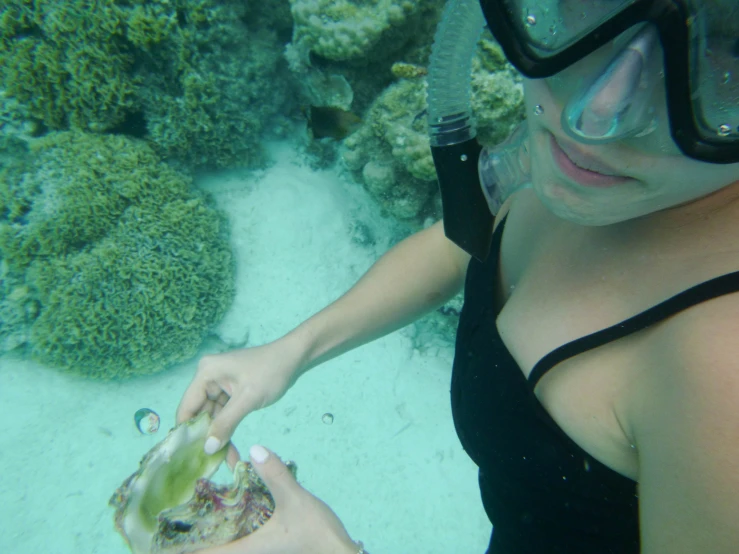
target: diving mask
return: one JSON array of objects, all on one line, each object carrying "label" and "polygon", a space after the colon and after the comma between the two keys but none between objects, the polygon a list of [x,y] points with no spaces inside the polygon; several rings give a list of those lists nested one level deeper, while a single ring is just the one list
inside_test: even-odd
[{"label": "diving mask", "polygon": [[526,76],[532,78],[552,77],[612,41],[627,40],[608,66],[590,82],[583,82],[580,94],[570,100],[562,115],[562,127],[574,138],[582,142],[595,143],[649,133],[660,123],[654,111],[653,95],[666,93],[667,116],[673,140],[686,156],[710,163],[739,163],[739,3],[734,0],[537,0],[481,0],[482,9],[489,27],[511,63]]},{"label": "diving mask", "polygon": [[471,62],[482,28],[487,24],[511,63],[528,78],[547,78],[552,96],[563,101],[562,128],[575,140],[586,143],[602,143],[632,137],[651,136],[643,145],[667,152],[676,145],[686,157],[720,165],[739,162],[739,1],[727,0],[479,0],[448,0],[434,43],[428,77],[429,135],[442,198],[445,232],[448,238],[480,260],[488,255],[494,215],[508,196],[529,184],[528,137],[525,123],[503,144],[482,150],[477,142],[475,124],[470,105],[471,89]]}]

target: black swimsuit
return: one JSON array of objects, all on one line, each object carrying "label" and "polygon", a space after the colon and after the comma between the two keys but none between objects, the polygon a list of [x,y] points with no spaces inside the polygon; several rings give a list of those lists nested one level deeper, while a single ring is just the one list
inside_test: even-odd
[{"label": "black swimsuit", "polygon": [[497,330],[494,300],[502,233],[505,223],[504,219],[496,230],[490,255],[485,262],[471,261],[467,273],[464,304],[458,329],[451,392],[454,422],[463,447],[479,467],[479,480],[484,507],[494,527],[488,554],[638,554],[640,549],[636,483],[600,463],[570,439],[545,410],[533,393],[536,383],[550,369],[562,361],[648,327],[700,302],[739,290],[739,272],[728,274],[695,286],[621,323],[566,344],[538,361],[527,380],[504,344]]}]

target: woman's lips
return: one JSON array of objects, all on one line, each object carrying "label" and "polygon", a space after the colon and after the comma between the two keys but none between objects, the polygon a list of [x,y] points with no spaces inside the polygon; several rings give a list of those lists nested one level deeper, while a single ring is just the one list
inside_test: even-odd
[{"label": "woman's lips", "polygon": [[[581,185],[592,187],[608,187],[618,185],[631,180],[627,177],[616,175],[614,170],[602,163],[570,147],[565,146],[570,152],[566,152],[556,139],[550,133],[550,141],[553,158],[564,175]],[[589,169],[582,167],[586,165]],[[577,162],[573,161],[573,157]]]}]

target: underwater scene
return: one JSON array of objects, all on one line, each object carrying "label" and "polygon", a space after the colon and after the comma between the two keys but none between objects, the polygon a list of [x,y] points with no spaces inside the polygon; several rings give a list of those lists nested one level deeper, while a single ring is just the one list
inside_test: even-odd
[{"label": "underwater scene", "polygon": [[[177,426],[176,410],[205,356],[272,344],[347,292],[381,255],[407,236],[441,219],[441,205],[427,131],[426,75],[442,0],[1,0],[0,5],[0,407],[0,553],[69,554],[183,553],[226,542],[264,525],[276,507],[274,500],[249,463],[225,463],[227,448],[210,457],[203,453],[210,418],[202,415]],[[333,509],[351,536],[374,554],[442,554],[485,551],[491,528],[478,497],[477,468],[462,449],[452,423],[449,389],[461,295],[407,327],[328,361],[299,377],[275,403],[247,414],[231,438],[243,460],[256,443],[293,462],[299,483]],[[482,34],[473,62],[472,99],[480,142],[497,143],[524,118],[521,81],[490,35]],[[204,517],[200,499],[226,511]]]}]

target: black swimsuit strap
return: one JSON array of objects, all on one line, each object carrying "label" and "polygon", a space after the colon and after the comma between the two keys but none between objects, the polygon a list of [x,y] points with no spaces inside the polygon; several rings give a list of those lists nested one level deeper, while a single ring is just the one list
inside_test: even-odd
[{"label": "black swimsuit strap", "polygon": [[739,271],[714,278],[690,288],[622,322],[580,338],[559,347],[545,356],[535,365],[528,378],[530,388],[533,389],[544,374],[550,369],[563,361],[589,350],[593,349],[647,328],[672,316],[686,309],[701,303],[730,293],[739,292]]}]

